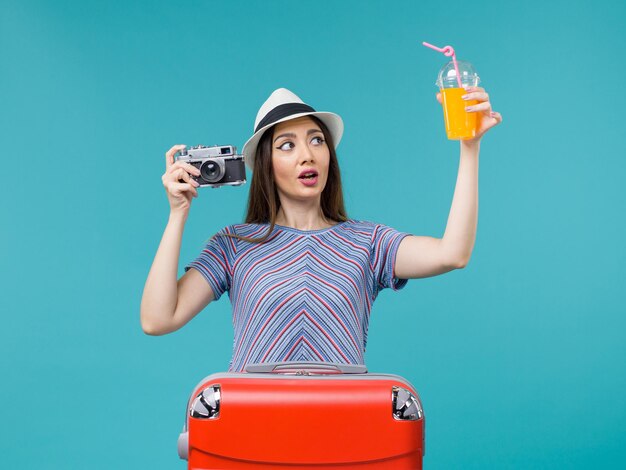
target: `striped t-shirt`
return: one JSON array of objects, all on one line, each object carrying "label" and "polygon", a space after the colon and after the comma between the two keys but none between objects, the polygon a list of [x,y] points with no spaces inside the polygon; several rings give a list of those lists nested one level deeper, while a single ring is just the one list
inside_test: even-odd
[{"label": "striped t-shirt", "polygon": [[277,225],[265,243],[251,243],[222,235],[228,233],[257,238],[268,232],[269,224],[239,224],[226,227],[209,240],[199,256],[185,267],[185,272],[193,267],[199,271],[211,286],[216,300],[227,290],[232,304],[234,334],[233,354],[228,371],[244,371],[246,365],[252,363],[296,361],[320,361],[363,365],[371,305],[383,288],[402,289],[408,280],[393,277],[396,253],[401,240],[408,235],[384,225],[351,219],[326,229],[306,231]]}]

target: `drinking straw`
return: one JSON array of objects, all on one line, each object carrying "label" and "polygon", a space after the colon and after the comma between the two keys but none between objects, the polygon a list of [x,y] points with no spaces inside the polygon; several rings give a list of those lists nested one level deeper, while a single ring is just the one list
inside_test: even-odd
[{"label": "drinking straw", "polygon": [[462,88],[457,62],[455,54],[453,47],[448,45],[443,48],[440,48],[426,42],[421,43],[425,46],[442,53],[448,57],[452,56],[452,59],[456,73],[456,77],[459,88]]}]

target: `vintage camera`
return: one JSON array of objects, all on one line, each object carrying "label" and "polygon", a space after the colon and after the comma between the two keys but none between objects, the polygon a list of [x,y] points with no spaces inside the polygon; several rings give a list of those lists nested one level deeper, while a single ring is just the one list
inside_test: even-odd
[{"label": "vintage camera", "polygon": [[230,185],[237,186],[246,182],[244,156],[236,154],[236,147],[228,145],[220,146],[211,146],[209,147],[200,145],[187,149],[181,150],[176,159],[192,165],[200,170],[200,176],[191,175],[193,179],[199,183],[199,187],[219,187],[223,185]]}]

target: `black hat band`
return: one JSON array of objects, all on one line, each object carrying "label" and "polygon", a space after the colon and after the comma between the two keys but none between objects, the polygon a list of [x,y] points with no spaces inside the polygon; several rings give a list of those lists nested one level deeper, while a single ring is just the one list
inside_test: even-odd
[{"label": "black hat band", "polygon": [[315,112],[315,109],[310,106],[303,103],[287,103],[278,106],[273,109],[260,121],[255,130],[255,134],[260,129],[285,117],[299,113],[310,112]]}]

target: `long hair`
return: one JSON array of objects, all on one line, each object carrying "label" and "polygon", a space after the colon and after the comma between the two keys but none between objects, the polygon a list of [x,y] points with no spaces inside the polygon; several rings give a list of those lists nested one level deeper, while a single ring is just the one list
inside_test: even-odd
[{"label": "long hair", "polygon": [[[251,185],[249,193],[245,223],[270,223],[268,231],[260,238],[245,237],[234,234],[223,234],[228,236],[254,243],[261,243],[265,242],[273,230],[280,205],[280,201],[274,177],[272,162],[272,144],[275,128],[275,124],[262,135],[256,150]],[[343,193],[339,166],[334,145],[331,134],[325,124],[315,116],[307,116],[314,121],[321,129],[328,147],[330,155],[328,177],[320,199],[320,203],[323,215],[328,220],[339,222],[347,221],[348,217],[344,205]]]}]

